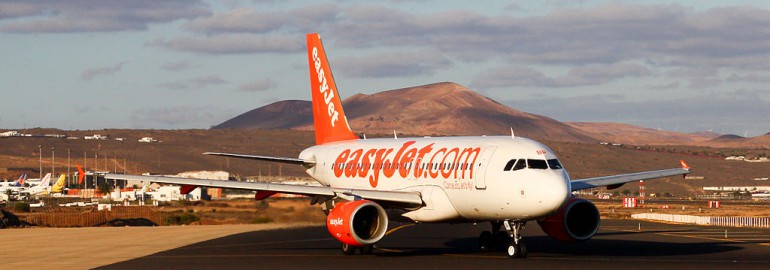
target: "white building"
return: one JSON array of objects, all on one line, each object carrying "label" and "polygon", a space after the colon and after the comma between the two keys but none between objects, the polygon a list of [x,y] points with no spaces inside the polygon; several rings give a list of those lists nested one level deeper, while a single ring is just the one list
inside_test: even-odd
[{"label": "white building", "polygon": [[17,131],[8,131],[6,132],[0,133],[0,137],[13,137],[22,136],[22,134]]},{"label": "white building", "polygon": [[139,138],[138,142],[144,142],[146,143],[157,142],[157,140],[151,137],[144,137],[140,139]]},{"label": "white building", "polygon": [[96,134],[92,135],[94,136],[85,136],[84,139],[89,140],[106,140],[108,137],[104,135]]},{"label": "white building", "polygon": [[150,195],[153,200],[160,201],[165,201],[192,200],[194,201],[201,200],[201,187],[197,188],[187,194],[181,194],[180,186],[160,186],[157,190],[150,192],[146,192],[146,194]]}]

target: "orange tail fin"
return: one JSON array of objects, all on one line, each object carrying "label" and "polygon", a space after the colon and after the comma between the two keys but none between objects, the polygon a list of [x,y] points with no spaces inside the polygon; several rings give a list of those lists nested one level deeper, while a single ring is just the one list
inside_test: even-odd
[{"label": "orange tail fin", "polygon": [[78,184],[81,185],[83,184],[83,181],[85,177],[85,173],[81,166],[80,165],[76,165],[78,172]]},{"label": "orange tail fin", "polygon": [[345,116],[342,105],[322,43],[320,37],[317,33],[307,34],[308,57],[313,110],[316,144],[322,144],[330,142],[346,140],[353,140],[358,138],[352,131]]}]

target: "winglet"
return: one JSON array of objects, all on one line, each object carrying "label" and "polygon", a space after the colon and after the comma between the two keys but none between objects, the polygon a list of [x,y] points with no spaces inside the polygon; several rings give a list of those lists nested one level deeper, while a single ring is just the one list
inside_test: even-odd
[{"label": "winglet", "polygon": [[307,34],[308,58],[314,123],[316,144],[323,144],[329,142],[358,139],[351,129],[344,113],[337,89],[320,37],[317,33]]},{"label": "winglet", "polygon": [[682,173],[682,178],[686,178],[687,173],[691,172],[690,171],[690,167],[684,160],[680,160],[680,164],[682,168],[682,169],[687,170],[687,172],[683,174]]}]

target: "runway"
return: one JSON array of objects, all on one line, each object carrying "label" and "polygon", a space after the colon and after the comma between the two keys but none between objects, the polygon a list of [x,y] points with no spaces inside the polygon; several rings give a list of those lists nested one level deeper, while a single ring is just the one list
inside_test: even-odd
[{"label": "runway", "polygon": [[729,268],[752,269],[770,269],[770,230],[743,228],[702,227],[654,223],[629,220],[603,220],[600,232],[590,241],[579,243],[562,243],[544,235],[536,224],[530,224],[525,231],[525,242],[529,249],[529,259],[508,259],[500,252],[480,252],[475,248],[478,234],[488,228],[489,224],[455,224],[423,224],[415,225],[391,224],[391,231],[376,247],[374,255],[342,256],[338,243],[328,235],[325,227],[314,227],[268,231],[247,232],[198,243],[103,267],[98,269],[243,269],[248,268],[271,269],[340,269],[355,268],[378,269],[421,269],[426,268],[472,269],[530,267],[556,269],[683,269],[722,269]]}]

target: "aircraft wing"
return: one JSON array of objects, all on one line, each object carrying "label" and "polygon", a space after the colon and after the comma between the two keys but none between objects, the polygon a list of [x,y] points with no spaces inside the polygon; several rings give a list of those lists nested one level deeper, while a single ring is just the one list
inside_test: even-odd
[{"label": "aircraft wing", "polygon": [[251,155],[240,154],[226,153],[210,152],[206,152],[202,154],[209,155],[221,156],[247,159],[258,160],[276,162],[294,164],[309,166],[315,165],[315,161],[299,159],[298,158],[278,157]]},{"label": "aircraft wing", "polygon": [[420,193],[416,192],[390,191],[370,190],[348,189],[335,189],[330,187],[318,186],[311,186],[275,183],[251,182],[229,181],[159,176],[128,175],[120,174],[105,174],[106,179],[145,181],[172,184],[187,186],[197,186],[221,188],[225,188],[282,193],[297,194],[313,196],[320,196],[335,197],[339,195],[344,195],[358,197],[375,201],[379,201],[408,204],[418,206],[423,204]]},{"label": "aircraft wing", "polygon": [[679,168],[651,171],[616,175],[582,179],[573,180],[571,183],[572,191],[576,191],[586,189],[607,186],[612,186],[621,185],[625,183],[637,181],[664,177],[678,175],[685,175],[691,172],[690,167],[683,161],[679,161],[683,167]]}]

